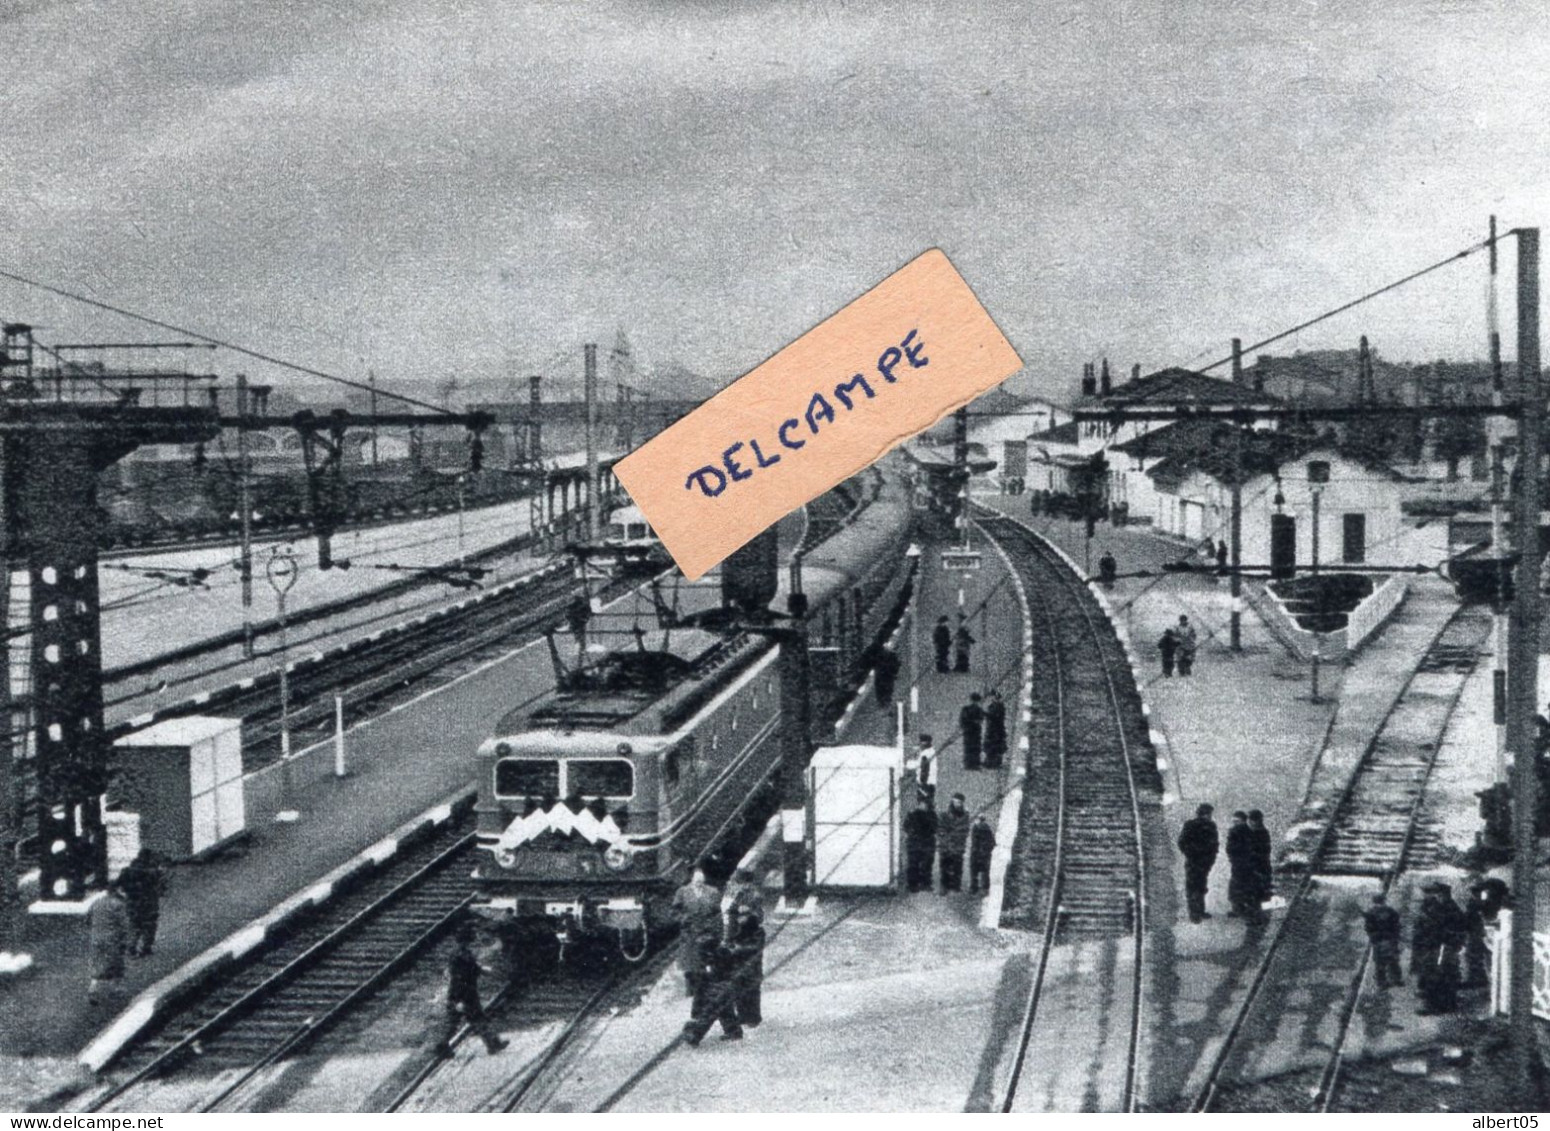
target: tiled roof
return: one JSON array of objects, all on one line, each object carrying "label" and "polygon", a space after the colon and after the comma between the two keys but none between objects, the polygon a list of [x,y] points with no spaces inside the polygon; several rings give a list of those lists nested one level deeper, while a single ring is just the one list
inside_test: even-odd
[{"label": "tiled roof", "polygon": [[1115,387],[1110,395],[1101,399],[1106,404],[1144,402],[1212,404],[1278,404],[1276,397],[1179,367],[1171,367]]}]

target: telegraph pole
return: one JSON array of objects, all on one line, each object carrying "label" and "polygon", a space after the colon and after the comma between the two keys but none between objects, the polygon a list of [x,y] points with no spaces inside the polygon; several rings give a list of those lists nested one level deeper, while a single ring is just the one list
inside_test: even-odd
[{"label": "telegraph pole", "polygon": [[1514,1050],[1521,1099],[1533,1110],[1539,1106],[1539,1062],[1533,1010],[1533,993],[1537,839],[1536,820],[1536,702],[1541,620],[1539,523],[1541,512],[1541,462],[1544,407],[1539,342],[1539,228],[1517,229],[1517,280],[1519,439],[1518,471],[1519,487],[1514,503],[1519,560],[1509,631],[1510,661],[1508,671],[1509,716],[1508,747],[1512,752],[1513,912],[1511,925],[1510,1042]]},{"label": "telegraph pole", "polygon": [[370,410],[373,421],[371,429],[371,440],[372,465],[375,470],[378,465],[378,426],[375,420],[378,414],[377,393],[377,379],[374,370],[368,370],[368,376],[370,388]]},{"label": "telegraph pole", "polygon": [[[1495,735],[1495,759],[1493,782],[1498,785],[1506,782],[1507,665],[1508,634],[1506,592],[1506,580],[1510,570],[1506,557],[1505,515],[1506,481],[1504,449],[1505,420],[1493,416],[1487,425],[1490,442],[1491,474],[1491,515],[1492,547],[1499,561],[1496,594],[1493,603],[1493,719]],[[1497,292],[1498,258],[1496,216],[1490,216],[1488,324],[1493,406],[1500,408],[1504,398],[1504,380],[1498,317],[1498,296]]]},{"label": "telegraph pole", "polygon": [[584,347],[585,441],[587,469],[587,495],[585,517],[587,542],[594,542],[598,536],[598,498],[599,480],[598,469],[596,404],[597,400],[597,345],[588,342]]},{"label": "telegraph pole", "polygon": [[237,391],[239,492],[240,536],[239,566],[243,615],[243,648],[245,659],[254,657],[252,538],[251,524],[252,510],[250,463],[246,421],[249,413],[247,378],[243,373],[236,376]]},{"label": "telegraph pole", "polygon": [[[1243,451],[1242,446],[1242,425],[1235,423],[1233,429],[1233,480],[1231,486],[1231,502],[1229,548],[1231,569],[1230,590],[1232,605],[1230,617],[1230,647],[1235,652],[1241,652],[1241,611],[1242,579],[1239,570],[1241,562]],[[1232,380],[1235,388],[1241,388],[1243,383],[1242,356],[1242,341],[1236,337],[1232,339]]]}]

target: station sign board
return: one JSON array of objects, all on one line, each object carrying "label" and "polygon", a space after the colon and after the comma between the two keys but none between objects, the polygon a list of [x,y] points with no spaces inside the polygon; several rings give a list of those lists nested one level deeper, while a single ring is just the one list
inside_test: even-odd
[{"label": "station sign board", "polygon": [[957,550],[943,550],[941,557],[943,571],[979,571],[982,566],[982,555],[979,551]]}]

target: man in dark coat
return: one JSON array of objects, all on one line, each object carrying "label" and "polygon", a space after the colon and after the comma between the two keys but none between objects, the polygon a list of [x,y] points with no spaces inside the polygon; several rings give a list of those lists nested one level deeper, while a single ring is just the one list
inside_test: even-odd
[{"label": "man in dark coat", "polygon": [[143,849],[120,874],[118,882],[124,894],[132,935],[129,954],[144,957],[152,955],[159,921],[159,904],[166,887],[165,877],[154,854],[148,849]]},{"label": "man in dark coat", "polygon": [[955,651],[954,668],[955,673],[968,673],[971,669],[971,648],[977,642],[969,630],[966,617],[960,612],[953,639]]},{"label": "man in dark coat", "polygon": [[954,794],[948,807],[938,818],[937,840],[939,847],[941,890],[943,894],[961,891],[964,856],[966,851],[969,831],[969,818],[964,805],[964,795]]},{"label": "man in dark coat", "polygon": [[672,913],[680,929],[679,946],[679,960],[689,994],[693,995],[696,990],[696,982],[701,966],[699,952],[701,942],[706,939],[720,940],[723,932],[721,908],[721,893],[707,882],[704,867],[696,866],[693,870],[689,882],[680,887],[675,894],[671,905]]},{"label": "man in dark coat", "polygon": [[1213,807],[1207,803],[1197,806],[1196,816],[1185,823],[1177,842],[1178,847],[1185,859],[1185,891],[1190,921],[1197,923],[1212,916],[1205,909],[1205,899],[1208,889],[1208,878],[1219,852],[1219,838],[1217,826],[1212,818]]},{"label": "man in dark coat", "polygon": [[969,702],[960,709],[959,725],[963,749],[963,765],[965,770],[974,771],[980,770],[984,714],[979,693],[972,693]]},{"label": "man in dark coat", "polygon": [[762,1021],[762,993],[763,959],[766,942],[766,934],[762,925],[762,916],[751,908],[743,907],[734,912],[735,922],[726,945],[731,960],[730,991],[739,1022],[746,1028],[756,1028]]},{"label": "man in dark coat", "polygon": [[1169,626],[1159,640],[1158,645],[1161,658],[1162,673],[1163,677],[1172,677],[1174,669],[1175,657],[1178,647],[1178,641],[1173,628]]},{"label": "man in dark coat", "polygon": [[916,809],[906,816],[903,825],[906,855],[906,882],[909,893],[932,889],[931,870],[936,847],[937,817],[927,798],[918,798]]},{"label": "man in dark coat", "polygon": [[1230,916],[1257,921],[1261,914],[1256,897],[1259,887],[1253,836],[1247,822],[1247,814],[1241,810],[1233,814],[1233,824],[1228,833],[1226,844],[1226,852],[1230,867],[1229,891]]},{"label": "man in dark coat", "polygon": [[1487,904],[1483,897],[1481,885],[1475,884],[1463,909],[1465,932],[1464,954],[1465,966],[1462,988],[1468,989],[1486,986],[1490,984],[1490,952],[1487,942]]},{"label": "man in dark coat", "polygon": [[436,1050],[443,1057],[451,1054],[451,1039],[461,1024],[466,1023],[483,1041],[488,1052],[492,1055],[507,1047],[507,1042],[496,1032],[486,1016],[479,994],[480,973],[485,970],[473,952],[474,924],[464,919],[456,928],[454,947],[448,962],[448,985],[446,1009]]},{"label": "man in dark coat", "polygon": [[689,1020],[683,1028],[684,1042],[692,1047],[699,1045],[713,1024],[720,1022],[723,1040],[740,1040],[743,1036],[732,989],[733,955],[719,940],[703,939],[698,947],[696,987]]},{"label": "man in dark coat", "polygon": [[1463,914],[1451,897],[1451,887],[1442,883],[1430,883],[1423,889],[1425,896],[1412,931],[1411,973],[1415,976],[1423,1008],[1418,1011],[1422,1016],[1456,1011],[1460,977],[1459,954],[1467,938],[1467,926]]},{"label": "man in dark coat", "polygon": [[1374,971],[1379,988],[1384,990],[1400,986],[1404,980],[1400,962],[1401,934],[1401,920],[1398,912],[1388,905],[1384,894],[1375,894],[1371,905],[1364,913],[1364,927],[1372,949]]},{"label": "man in dark coat", "polygon": [[933,643],[935,651],[936,668],[939,673],[946,673],[950,671],[949,656],[953,641],[953,633],[949,625],[948,618],[944,615],[939,617],[933,632]]},{"label": "man in dark coat", "polygon": [[897,654],[885,646],[878,646],[874,666],[874,686],[877,702],[881,705],[886,705],[892,702],[895,692],[901,663]]},{"label": "man in dark coat", "polygon": [[1249,810],[1248,819],[1254,855],[1255,888],[1254,897],[1255,908],[1260,909],[1272,897],[1274,889],[1273,847],[1270,831],[1265,827],[1262,810]]},{"label": "man in dark coat", "polygon": [[996,845],[994,833],[983,815],[978,815],[971,826],[969,837],[969,854],[970,890],[971,894],[979,894],[982,890],[988,894],[990,887],[990,879],[989,874],[993,851]]},{"label": "man in dark coat", "polygon": [[1198,644],[1197,635],[1187,616],[1181,615],[1178,623],[1174,630],[1177,646],[1178,673],[1182,677],[1191,675]]},{"label": "man in dark coat", "polygon": [[1001,768],[1007,748],[1006,706],[999,691],[993,690],[984,708],[984,729],[983,766],[987,769],[997,769]]},{"label": "man in dark coat", "polygon": [[1117,578],[1117,562],[1112,553],[1106,549],[1099,562],[1099,572],[1101,582],[1106,589],[1112,589]]}]

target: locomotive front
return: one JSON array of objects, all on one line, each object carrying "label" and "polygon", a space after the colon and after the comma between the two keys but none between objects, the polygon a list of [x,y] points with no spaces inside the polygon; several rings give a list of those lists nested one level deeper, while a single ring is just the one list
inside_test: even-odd
[{"label": "locomotive front", "polygon": [[645,947],[651,893],[669,881],[657,875],[658,854],[651,846],[657,823],[658,759],[663,743],[648,737],[623,740],[616,733],[531,731],[488,739],[479,749],[478,852],[474,878],[482,894],[474,909],[487,917],[526,924],[545,923],[563,939],[603,934],[616,935],[626,953]]}]

